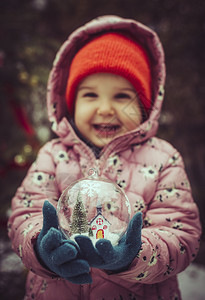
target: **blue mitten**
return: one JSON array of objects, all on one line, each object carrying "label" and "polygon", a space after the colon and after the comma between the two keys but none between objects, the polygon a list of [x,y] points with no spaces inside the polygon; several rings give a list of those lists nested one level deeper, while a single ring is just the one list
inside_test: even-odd
[{"label": "blue mitten", "polygon": [[116,271],[119,272],[125,270],[130,264],[138,253],[141,247],[141,238],[142,218],[142,214],[139,212],[133,217],[128,226],[127,232],[123,236],[119,242],[117,246],[112,246],[111,242],[105,239],[101,239],[97,241],[95,247],[93,246],[92,241],[88,237],[80,235],[75,237],[75,239],[79,246],[82,254],[84,258],[88,262],[91,267],[112,271]]},{"label": "blue mitten", "polygon": [[89,263],[79,257],[79,249],[78,245],[74,242],[64,239],[62,234],[60,230],[58,230],[58,220],[55,208],[46,200],[43,207],[43,227],[37,239],[36,247],[35,248],[38,255],[42,261],[50,270],[54,272],[58,275],[74,283],[80,284],[91,283],[92,281],[91,277],[89,273],[90,268]]}]

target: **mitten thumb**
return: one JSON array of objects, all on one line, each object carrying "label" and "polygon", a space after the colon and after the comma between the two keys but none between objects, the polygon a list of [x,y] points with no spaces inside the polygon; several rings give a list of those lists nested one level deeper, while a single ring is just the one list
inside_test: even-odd
[{"label": "mitten thumb", "polygon": [[42,235],[45,235],[51,227],[58,229],[58,220],[57,213],[55,208],[50,202],[46,200],[44,203],[43,208],[43,227],[41,231]]},{"label": "mitten thumb", "polygon": [[142,214],[143,213],[139,212],[134,215],[134,216],[131,220],[129,224],[126,236],[126,244],[130,244],[134,245],[141,244],[141,238],[142,220]]}]

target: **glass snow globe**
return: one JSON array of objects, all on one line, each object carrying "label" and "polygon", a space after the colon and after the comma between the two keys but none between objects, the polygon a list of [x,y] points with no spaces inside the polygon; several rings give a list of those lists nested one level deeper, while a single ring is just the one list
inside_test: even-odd
[{"label": "glass snow globe", "polygon": [[91,239],[94,245],[98,239],[104,238],[111,241],[112,245],[116,245],[121,237],[126,232],[128,224],[130,220],[131,209],[129,201],[125,193],[117,184],[105,179],[100,178],[95,170],[89,170],[89,176],[74,182],[67,187],[63,192],[58,202],[57,211],[60,229],[68,239],[74,240],[76,235],[86,235]]}]

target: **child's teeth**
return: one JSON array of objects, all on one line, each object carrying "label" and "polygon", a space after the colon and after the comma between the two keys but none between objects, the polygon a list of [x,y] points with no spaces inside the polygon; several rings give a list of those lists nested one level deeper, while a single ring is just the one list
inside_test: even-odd
[{"label": "child's teeth", "polygon": [[119,126],[117,125],[103,125],[97,124],[93,126],[98,130],[103,132],[104,131],[110,132],[115,131],[117,130]]},{"label": "child's teeth", "polygon": [[117,128],[117,126],[113,125],[100,125],[99,127],[104,130],[112,130]]}]

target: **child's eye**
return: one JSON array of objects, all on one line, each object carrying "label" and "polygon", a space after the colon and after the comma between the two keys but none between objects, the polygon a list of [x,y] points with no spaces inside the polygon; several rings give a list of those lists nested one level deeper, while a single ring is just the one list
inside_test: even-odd
[{"label": "child's eye", "polygon": [[89,93],[85,93],[83,96],[83,97],[96,98],[97,96],[97,94],[92,92],[87,92]]},{"label": "child's eye", "polygon": [[129,94],[125,93],[119,93],[115,95],[115,99],[130,99],[131,97]]}]

